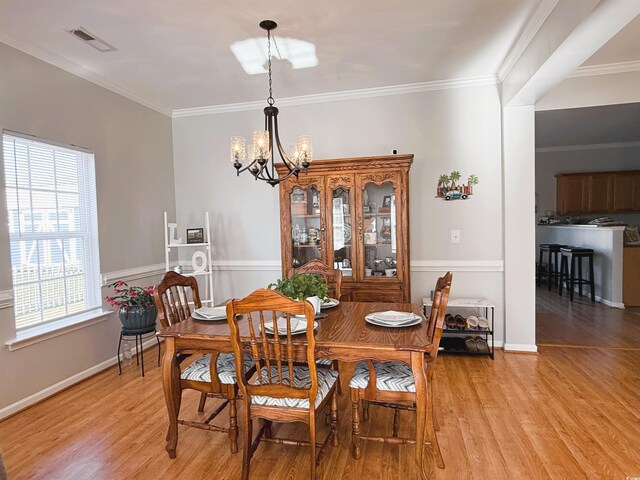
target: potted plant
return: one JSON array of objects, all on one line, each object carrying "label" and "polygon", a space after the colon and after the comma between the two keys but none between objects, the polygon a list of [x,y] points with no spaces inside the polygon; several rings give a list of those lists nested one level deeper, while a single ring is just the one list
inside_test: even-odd
[{"label": "potted plant", "polygon": [[153,285],[145,288],[136,286],[130,287],[124,282],[120,280],[107,286],[114,289],[115,296],[105,296],[105,300],[111,305],[118,308],[118,314],[124,329],[132,331],[143,330],[155,325],[157,315],[157,311],[152,297]]},{"label": "potted plant", "polygon": [[272,289],[288,297],[299,301],[308,300],[313,305],[316,314],[320,312],[320,307],[322,303],[327,297],[329,289],[326,281],[321,275],[313,274],[295,274],[290,277],[285,279],[280,279],[273,283],[269,284],[268,288]]}]

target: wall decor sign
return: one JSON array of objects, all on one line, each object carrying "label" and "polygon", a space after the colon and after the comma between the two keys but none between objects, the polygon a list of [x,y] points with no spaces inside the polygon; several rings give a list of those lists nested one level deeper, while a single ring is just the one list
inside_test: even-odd
[{"label": "wall decor sign", "polygon": [[455,170],[448,175],[444,174],[439,176],[437,184],[436,198],[441,198],[447,201],[460,199],[465,200],[469,198],[469,196],[473,195],[473,186],[478,184],[479,180],[477,176],[472,174],[468,176],[466,184],[460,181],[462,177],[459,171]]},{"label": "wall decor sign", "polygon": [[204,243],[204,228],[191,228],[186,230],[187,244]]}]

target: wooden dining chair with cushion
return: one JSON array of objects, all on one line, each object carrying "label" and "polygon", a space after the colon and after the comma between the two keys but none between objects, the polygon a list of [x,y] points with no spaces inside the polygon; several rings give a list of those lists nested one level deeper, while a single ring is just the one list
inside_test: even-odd
[{"label": "wooden dining chair with cushion", "polygon": [[[317,465],[320,461],[330,440],[337,447],[337,402],[335,394],[338,371],[316,366],[314,355],[314,311],[311,303],[292,300],[272,290],[260,288],[242,300],[233,300],[227,304],[227,318],[231,332],[231,341],[237,361],[248,351],[259,374],[249,382],[245,374],[247,366],[237,362],[237,374],[243,404],[244,426],[244,441],[242,479],[248,479],[251,459],[261,441],[287,445],[308,445],[310,449],[310,478],[315,479]],[[300,441],[271,437],[271,422],[303,422],[309,425],[310,441]],[[316,416],[330,405],[331,428],[323,444],[316,444]],[[253,422],[255,418],[263,419],[263,424],[255,438],[253,438]],[[297,331],[300,320],[293,315],[303,315],[307,322]],[[317,445],[321,449],[316,453]]]},{"label": "wooden dining chair with cushion", "polygon": [[[416,443],[411,438],[398,438],[399,410],[415,411],[416,399],[416,389],[411,367],[401,362],[368,361],[358,362],[350,383],[352,407],[352,454],[355,459],[360,457],[360,440],[371,440],[388,443]],[[428,336],[431,340],[425,362],[427,377],[427,389],[429,397],[429,409],[428,434],[430,446],[439,468],[444,468],[444,463],[435,432],[438,427],[433,408],[433,376],[451,285],[452,275],[449,271],[445,276],[438,279],[427,327]],[[391,437],[376,437],[360,435],[360,422],[359,405],[361,399],[368,407],[369,403],[395,409]],[[364,419],[368,419],[368,413],[365,409]]]},{"label": "wooden dining chair with cushion", "polygon": [[[235,358],[232,353],[221,353],[213,352],[196,359],[180,372],[180,390],[191,389],[201,392],[198,412],[203,412],[207,396],[224,399],[223,403],[202,422],[189,421],[178,419],[176,423],[202,429],[225,432],[229,434],[231,452],[236,453],[238,449],[237,439],[238,435],[236,402],[238,389],[236,381],[236,373]],[[154,287],[153,292],[154,301],[158,310],[160,323],[164,328],[190,318],[192,309],[196,310],[202,306],[199,294],[197,280],[193,277],[186,277],[170,270],[164,276],[160,283]],[[229,428],[215,426],[210,423],[228,404],[229,408]],[[177,360],[178,366],[191,355],[180,354]]]},{"label": "wooden dining chair with cushion", "polygon": [[[313,260],[296,269],[292,269],[289,273],[289,277],[295,274],[314,274],[321,275],[325,280],[329,288],[329,297],[339,300],[341,299],[341,288],[343,275],[341,270],[332,268],[320,260]],[[322,366],[330,366],[337,371],[339,367],[339,364],[337,360],[332,361],[325,359],[321,359],[316,362]],[[342,393],[341,385],[338,383],[337,387],[340,394]]]}]

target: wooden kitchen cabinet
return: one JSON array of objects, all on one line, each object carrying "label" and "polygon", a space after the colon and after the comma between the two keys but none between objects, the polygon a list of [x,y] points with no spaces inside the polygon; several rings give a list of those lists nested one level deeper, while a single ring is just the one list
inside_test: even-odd
[{"label": "wooden kitchen cabinet", "polygon": [[[313,161],[306,174],[300,173],[298,177],[293,176],[280,183],[281,251],[283,276],[287,276],[291,269],[300,267],[312,260],[320,260],[327,264],[341,269],[343,273],[342,290],[343,298],[354,301],[410,302],[408,174],[414,155],[389,155],[391,156],[367,157]],[[276,167],[280,176],[287,175],[286,167],[279,163]]]},{"label": "wooden kitchen cabinet", "polygon": [[618,172],[586,172],[556,175],[557,197],[557,203],[556,207],[558,215],[579,214],[599,214],[629,212],[640,212],[640,171],[620,171]]},{"label": "wooden kitchen cabinet", "polygon": [[613,180],[614,184],[613,191],[614,212],[627,212],[640,211],[640,172],[621,172],[613,175]]}]

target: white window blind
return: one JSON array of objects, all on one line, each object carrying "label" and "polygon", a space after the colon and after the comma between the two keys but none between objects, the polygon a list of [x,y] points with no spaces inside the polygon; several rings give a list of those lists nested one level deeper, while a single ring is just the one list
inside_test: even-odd
[{"label": "white window blind", "polygon": [[10,240],[16,326],[18,330],[67,317],[100,307],[101,301],[94,154],[88,150],[49,142],[5,131],[3,135],[3,151]]}]

